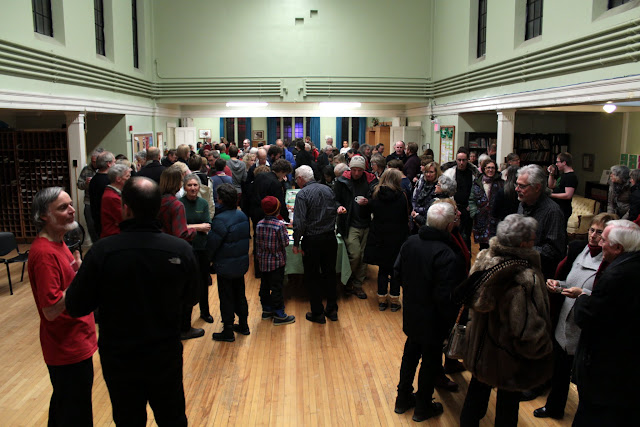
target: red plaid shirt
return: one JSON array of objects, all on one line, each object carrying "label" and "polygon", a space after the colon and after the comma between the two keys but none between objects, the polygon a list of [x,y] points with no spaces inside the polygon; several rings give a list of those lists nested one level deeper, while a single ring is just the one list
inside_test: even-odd
[{"label": "red plaid shirt", "polygon": [[260,272],[265,272],[272,271],[285,265],[286,261],[286,248],[289,244],[289,239],[285,225],[274,216],[268,216],[261,220],[256,227],[256,250]]},{"label": "red plaid shirt", "polygon": [[162,198],[161,206],[158,217],[162,225],[162,231],[166,233],[183,239],[187,241],[190,241],[196,236],[196,229],[188,229],[187,225],[185,209],[184,205],[173,195],[169,194],[164,194]]}]

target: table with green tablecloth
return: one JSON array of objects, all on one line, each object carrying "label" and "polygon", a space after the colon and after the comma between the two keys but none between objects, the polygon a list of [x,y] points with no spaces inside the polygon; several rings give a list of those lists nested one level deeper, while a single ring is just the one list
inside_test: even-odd
[{"label": "table with green tablecloth", "polygon": [[[351,275],[351,269],[345,244],[341,236],[337,234],[336,238],[338,243],[336,262],[336,270],[340,275],[341,283],[346,284]],[[296,274],[304,274],[304,268],[301,254],[294,254],[292,250],[293,246],[292,238],[289,245],[286,250],[287,255],[287,259],[285,267],[285,275]]]}]

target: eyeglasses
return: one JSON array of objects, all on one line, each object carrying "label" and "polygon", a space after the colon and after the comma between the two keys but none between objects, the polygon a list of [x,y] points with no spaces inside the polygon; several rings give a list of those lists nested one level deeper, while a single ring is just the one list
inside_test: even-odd
[{"label": "eyeglasses", "polygon": [[497,167],[492,167],[488,166],[483,169],[488,170],[495,170],[496,168]]},{"label": "eyeglasses", "polygon": [[588,232],[591,233],[595,233],[599,235],[603,235],[602,234],[604,230],[597,229],[591,228],[589,228]]},{"label": "eyeglasses", "polygon": [[530,184],[520,184],[516,183],[515,187],[524,190],[530,186],[532,185]]}]

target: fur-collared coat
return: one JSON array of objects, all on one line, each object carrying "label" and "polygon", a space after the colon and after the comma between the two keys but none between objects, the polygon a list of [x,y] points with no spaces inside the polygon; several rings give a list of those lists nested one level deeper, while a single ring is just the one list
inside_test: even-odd
[{"label": "fur-collared coat", "polygon": [[553,357],[552,328],[549,311],[549,302],[544,280],[540,270],[540,256],[534,249],[506,247],[499,244],[496,237],[490,239],[490,248],[479,253],[471,273],[487,270],[507,260],[520,259],[528,261],[531,267],[515,265],[504,268],[491,275],[475,291],[466,303],[470,308],[470,320],[467,325],[467,347],[463,363],[471,373],[480,381],[503,390],[516,391],[528,390],[545,382],[551,377],[553,370]]}]

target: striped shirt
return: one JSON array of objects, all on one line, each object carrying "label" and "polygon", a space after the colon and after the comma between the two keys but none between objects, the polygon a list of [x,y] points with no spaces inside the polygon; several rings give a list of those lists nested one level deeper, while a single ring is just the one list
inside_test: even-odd
[{"label": "striped shirt", "polygon": [[335,226],[337,214],[337,205],[334,193],[330,187],[311,180],[297,193],[295,201],[293,226],[294,232],[294,246],[299,246],[300,240],[303,235],[311,236],[318,235],[330,232],[335,232]]},{"label": "striped shirt", "polygon": [[255,233],[256,241],[256,248],[259,270],[262,272],[269,272],[285,265],[286,261],[286,251],[285,247],[289,245],[289,239],[285,225],[274,216],[268,216],[258,222]]}]

